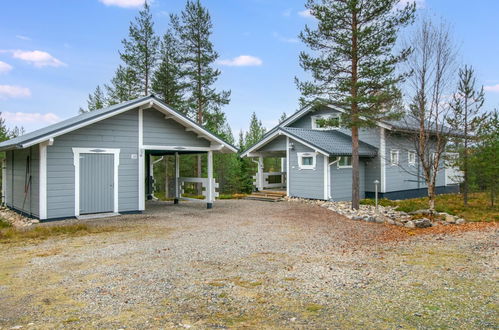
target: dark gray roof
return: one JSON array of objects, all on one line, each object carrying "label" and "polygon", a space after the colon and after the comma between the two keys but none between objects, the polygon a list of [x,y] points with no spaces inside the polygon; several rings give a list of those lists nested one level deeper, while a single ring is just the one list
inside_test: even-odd
[{"label": "dark gray roof", "polygon": [[[297,138],[298,139],[308,143],[313,146],[316,147],[322,151],[331,155],[344,156],[352,155],[352,142],[350,136],[337,130],[317,130],[298,128],[286,127],[282,127],[281,130],[286,133]],[[377,148],[359,140],[359,156],[372,157],[377,156]]]},{"label": "dark gray roof", "polygon": [[229,143],[225,142],[222,138],[202,127],[193,121],[177,111],[174,110],[159,99],[153,95],[149,95],[128,101],[105,108],[92,111],[78,115],[62,121],[9,140],[0,143],[0,151],[18,148],[22,148],[23,146],[33,141],[50,136],[64,130],[98,118],[127,107],[142,103],[148,100],[155,100],[189,121],[194,125],[199,127],[203,130],[206,131],[219,139],[229,146],[235,151],[237,148]]}]

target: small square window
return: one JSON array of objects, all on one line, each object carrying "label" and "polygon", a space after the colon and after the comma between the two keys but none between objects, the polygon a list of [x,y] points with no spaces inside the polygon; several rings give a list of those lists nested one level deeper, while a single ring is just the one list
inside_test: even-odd
[{"label": "small square window", "polygon": [[307,152],[299,152],[298,154],[297,152],[298,159],[298,163],[299,169],[315,169],[316,161],[316,155],[315,153]]},{"label": "small square window", "polygon": [[397,150],[391,150],[390,155],[391,165],[399,165],[399,151]]},{"label": "small square window", "polygon": [[340,157],[340,159],[338,163],[338,167],[341,168],[351,168],[352,166],[352,157],[348,156],[342,156],[344,157]]},{"label": "small square window", "polygon": [[331,115],[320,115],[312,116],[312,127],[313,129],[322,130],[328,130],[340,128],[341,124],[341,119],[339,114],[333,114]]}]

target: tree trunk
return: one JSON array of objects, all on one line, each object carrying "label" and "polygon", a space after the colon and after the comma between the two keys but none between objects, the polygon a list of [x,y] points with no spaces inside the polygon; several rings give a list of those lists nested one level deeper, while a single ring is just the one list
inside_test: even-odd
[{"label": "tree trunk", "polygon": [[429,207],[429,211],[433,214],[435,213],[435,197],[436,199],[435,188],[433,184],[428,186]]},{"label": "tree trunk", "polygon": [[355,9],[354,9],[352,17],[352,56],[351,63],[352,67],[351,80],[351,91],[350,91],[352,100],[351,107],[351,113],[352,125],[351,129],[352,137],[352,209],[359,210],[360,198],[359,161],[359,147],[358,124],[358,108],[357,93],[358,71],[358,61],[357,28],[358,30],[357,13]]}]

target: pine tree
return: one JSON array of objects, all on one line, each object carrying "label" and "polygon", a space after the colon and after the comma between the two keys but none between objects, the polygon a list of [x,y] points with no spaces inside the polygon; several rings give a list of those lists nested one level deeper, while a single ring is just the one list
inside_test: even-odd
[{"label": "pine tree", "polygon": [[222,106],[228,104],[230,100],[230,91],[225,91],[217,92],[213,86],[216,82],[221,72],[213,67],[219,55],[214,49],[213,44],[210,39],[213,27],[210,15],[206,8],[202,6],[199,0],[195,1],[188,0],[185,8],[182,12],[180,18],[174,15],[172,17],[172,24],[180,39],[182,59],[186,81],[188,85],[187,91],[189,95],[187,100],[191,115],[198,124],[204,125],[217,133],[223,126],[226,120],[225,115],[222,110]]},{"label": "pine tree", "polygon": [[115,75],[111,81],[111,85],[105,85],[107,93],[107,103],[111,105],[120,103],[134,99],[140,96],[141,91],[139,86],[137,84],[138,77],[135,71],[130,68],[127,68],[121,65],[116,69]]},{"label": "pine tree", "polygon": [[137,79],[135,82],[137,83],[142,95],[149,95],[152,75],[156,65],[159,43],[159,39],[154,32],[154,25],[148,2],[146,0],[143,8],[139,13],[138,17],[135,18],[135,22],[131,22],[129,29],[129,39],[123,39],[122,42],[124,48],[123,52],[120,52],[120,56],[127,68],[132,70],[136,73]]},{"label": "pine tree", "polygon": [[401,95],[396,86],[405,76],[396,73],[396,64],[406,59],[410,52],[407,48],[394,55],[393,50],[399,28],[412,22],[415,10],[415,4],[408,4],[402,9],[395,9],[400,0],[372,0],[368,1],[352,0],[307,0],[306,7],[317,20],[317,28],[313,29],[307,26],[300,35],[300,39],[312,50],[312,55],[302,51],[299,58],[301,67],[312,74],[312,81],[300,81],[296,79],[297,84],[303,95],[301,100],[319,97],[326,98],[342,106],[347,111],[342,122],[351,127],[352,145],[352,208],[358,209],[360,192],[359,169],[359,127],[373,125],[376,120],[395,118],[396,112],[387,107]]},{"label": "pine tree", "polygon": [[285,112],[283,112],[280,117],[279,119],[279,123],[280,123],[284,122],[287,118],[287,116]]},{"label": "pine tree", "polygon": [[183,81],[183,77],[181,59],[178,41],[170,29],[164,34],[161,46],[160,63],[158,68],[153,77],[152,88],[153,92],[166,103],[175,109],[185,113],[183,96],[185,87],[185,83]]},{"label": "pine tree", "polygon": [[106,97],[99,84],[94,91],[94,92],[88,95],[87,104],[87,109],[80,108],[79,112],[84,113],[100,109],[105,107],[106,99]]},{"label": "pine tree", "polygon": [[247,148],[253,145],[262,139],[266,131],[266,130],[262,123],[257,117],[255,112],[253,112],[250,119],[250,125],[248,130],[245,136],[245,147]]},{"label": "pine tree", "polygon": [[451,104],[452,113],[447,117],[447,121],[453,130],[463,132],[463,137],[457,142],[462,142],[462,147],[458,146],[459,157],[456,164],[461,168],[464,175],[463,188],[463,200],[465,207],[468,203],[468,181],[469,170],[468,166],[470,141],[479,124],[486,118],[479,114],[484,102],[484,94],[483,87],[477,91],[476,84],[476,80],[473,68],[466,66],[459,70],[459,76],[458,91],[453,96]]}]

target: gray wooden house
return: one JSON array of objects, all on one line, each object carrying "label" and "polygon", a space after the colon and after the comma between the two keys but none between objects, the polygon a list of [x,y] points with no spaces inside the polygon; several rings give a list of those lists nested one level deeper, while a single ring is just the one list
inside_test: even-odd
[{"label": "gray wooden house", "polygon": [[[243,152],[240,156],[254,158],[258,165],[254,185],[258,190],[285,189],[288,196],[316,199],[340,201],[351,200],[352,187],[351,142],[350,130],[341,126],[341,115],[345,111],[338,107],[318,100],[296,112],[271,130],[260,141]],[[375,181],[379,181],[378,190],[380,198],[399,199],[425,196],[427,190],[417,158],[413,141],[410,136],[411,132],[404,120],[399,122],[378,122],[375,128],[362,128],[359,133],[360,141],[359,153],[360,161],[360,186],[361,198],[375,197]],[[442,162],[437,175],[437,193],[458,192],[458,176],[455,169],[447,167]],[[282,157],[280,171],[264,172],[264,161],[266,157]],[[325,121],[331,126],[323,126]]]},{"label": "gray wooden house", "polygon": [[[151,175],[149,163],[152,155],[175,155],[176,162],[175,179],[175,202],[182,197],[182,187],[185,182],[202,184],[207,205],[210,209],[217,195],[215,181],[213,177],[213,153],[228,153],[237,152],[236,148],[171,108],[152,95],[107,108],[85,113],[19,137],[0,143],[0,151],[7,152],[3,167],[2,193],[3,201],[8,207],[41,220],[74,217],[86,214],[139,212],[145,210],[145,201],[151,188],[146,183]],[[182,178],[179,174],[179,155],[187,153],[207,153],[207,178]]]}]

